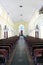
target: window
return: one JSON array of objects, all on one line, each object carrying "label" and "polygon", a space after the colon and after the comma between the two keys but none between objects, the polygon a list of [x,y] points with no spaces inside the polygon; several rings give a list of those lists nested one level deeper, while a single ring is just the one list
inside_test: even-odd
[{"label": "window", "polygon": [[37,38],[39,38],[39,29],[38,25],[36,25],[35,36]]}]

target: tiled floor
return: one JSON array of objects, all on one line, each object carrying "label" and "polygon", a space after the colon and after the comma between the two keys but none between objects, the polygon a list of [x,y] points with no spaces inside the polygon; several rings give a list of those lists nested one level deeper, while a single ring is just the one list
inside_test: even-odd
[{"label": "tiled floor", "polygon": [[16,49],[13,59],[11,63],[11,65],[30,65],[29,62],[27,53],[26,48],[26,46],[27,48],[26,43],[23,37],[21,36],[17,43],[16,48],[15,46]]}]

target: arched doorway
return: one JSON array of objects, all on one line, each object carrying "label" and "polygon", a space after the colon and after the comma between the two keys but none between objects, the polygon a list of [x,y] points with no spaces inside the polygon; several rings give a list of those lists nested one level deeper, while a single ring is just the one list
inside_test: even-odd
[{"label": "arched doorway", "polygon": [[19,35],[23,36],[24,34],[24,25],[20,24],[22,25],[19,25]]}]

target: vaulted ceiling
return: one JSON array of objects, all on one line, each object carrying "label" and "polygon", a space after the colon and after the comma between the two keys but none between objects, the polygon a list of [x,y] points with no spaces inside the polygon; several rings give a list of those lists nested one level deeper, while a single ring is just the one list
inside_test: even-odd
[{"label": "vaulted ceiling", "polygon": [[40,8],[43,4],[43,0],[0,0],[0,4],[4,7],[8,14],[10,15],[14,22],[22,20],[25,21],[29,21],[32,17],[34,13],[37,9],[41,9]]}]

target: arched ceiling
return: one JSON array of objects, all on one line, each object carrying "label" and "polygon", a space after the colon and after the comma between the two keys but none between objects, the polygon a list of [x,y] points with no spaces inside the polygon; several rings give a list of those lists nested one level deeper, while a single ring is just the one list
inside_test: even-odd
[{"label": "arched ceiling", "polygon": [[43,0],[0,0],[0,3],[5,9],[9,14],[13,20],[15,22],[21,20],[25,21],[29,21],[32,17],[34,12],[35,12],[35,10],[39,9],[43,4]]}]

